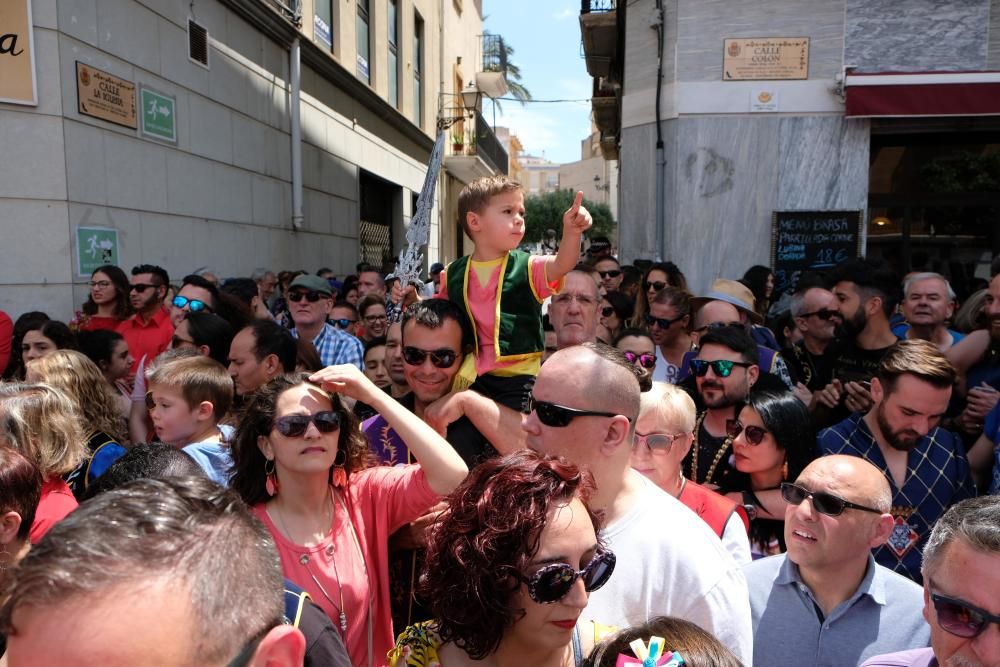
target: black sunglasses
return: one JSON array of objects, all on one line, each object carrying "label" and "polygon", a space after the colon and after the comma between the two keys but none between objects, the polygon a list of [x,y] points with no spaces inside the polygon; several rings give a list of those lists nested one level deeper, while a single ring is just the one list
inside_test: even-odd
[{"label": "black sunglasses", "polygon": [[660,327],[661,329],[665,329],[669,327],[674,323],[683,319],[684,315],[671,319],[654,317],[648,313],[644,315],[644,321],[651,329],[655,325]]},{"label": "black sunglasses", "polygon": [[290,415],[278,418],[274,420],[273,428],[286,437],[291,437],[295,438],[303,436],[307,430],[310,423],[314,424],[320,433],[327,434],[335,431],[341,426],[341,416],[339,412],[329,411],[323,411],[312,415]]},{"label": "black sunglasses", "polygon": [[616,558],[613,552],[601,550],[597,552],[588,564],[581,570],[577,570],[567,563],[554,563],[543,566],[530,577],[520,575],[521,580],[528,585],[528,593],[532,600],[540,604],[550,604],[558,602],[568,594],[578,578],[582,578],[585,590],[589,593],[599,589],[606,584],[615,568]]},{"label": "black sunglasses", "polygon": [[664,281],[643,281],[643,289],[648,292],[651,288],[658,292],[668,286],[668,283]]},{"label": "black sunglasses", "polygon": [[292,302],[299,302],[304,298],[311,303],[317,302],[321,298],[327,297],[328,296],[317,291],[310,290],[306,292],[301,291],[291,292],[288,295],[288,300]]},{"label": "black sunglasses", "polygon": [[357,321],[345,318],[340,318],[338,319],[330,320],[335,326],[341,329],[347,329],[352,324]]},{"label": "black sunglasses", "polygon": [[731,419],[726,419],[726,431],[728,436],[734,439],[739,436],[741,432],[745,433],[745,439],[748,444],[756,446],[760,444],[767,433],[767,429],[758,426],[750,425],[744,426],[739,420]]},{"label": "black sunglasses", "polygon": [[422,365],[429,355],[433,365],[438,368],[450,368],[458,358],[458,354],[453,350],[446,348],[435,350],[424,350],[416,347],[404,346],[402,352],[403,358],[406,364],[413,366],[418,366]]},{"label": "black sunglasses", "polygon": [[813,507],[817,512],[830,516],[838,516],[843,513],[844,509],[850,508],[878,514],[883,514],[879,510],[847,501],[835,495],[823,492],[812,492],[795,484],[785,482],[781,484],[781,491],[783,499],[791,505],[799,505],[807,498],[811,498]]},{"label": "black sunglasses", "polygon": [[600,315],[605,318],[610,317],[615,313],[614,307],[610,306],[605,306],[607,307],[602,307],[600,311]]},{"label": "black sunglasses", "polygon": [[823,320],[827,321],[836,316],[840,316],[840,311],[833,309],[821,309],[819,310],[800,314],[798,317],[806,318],[811,316],[815,316]]},{"label": "black sunglasses", "polygon": [[616,413],[584,410],[563,406],[548,402],[536,400],[533,395],[529,395],[527,403],[527,413],[536,412],[539,420],[542,424],[552,427],[567,427],[574,418],[586,416],[614,417],[619,415]]},{"label": "black sunglasses", "polygon": [[748,368],[754,364],[729,360],[719,360],[709,361],[697,359],[692,359],[690,363],[691,372],[698,377],[704,377],[707,373],[709,367],[711,367],[715,375],[721,378],[725,378],[730,376],[734,367],[739,367]]},{"label": "black sunglasses", "polygon": [[621,275],[623,273],[619,268],[614,270],[602,271],[597,271],[597,272],[603,280],[608,277],[615,278]]},{"label": "black sunglasses", "polygon": [[144,292],[149,288],[158,288],[161,284],[149,283],[137,283],[130,285],[130,291],[134,291],[140,294]]},{"label": "black sunglasses", "polygon": [[172,302],[173,306],[182,309],[186,306],[188,306],[191,312],[199,312],[204,310],[210,313],[214,311],[208,304],[201,300],[195,299],[190,299],[184,296],[178,295],[173,298]]},{"label": "black sunglasses", "polygon": [[272,629],[284,623],[281,621],[274,621],[254,636],[242,647],[240,651],[232,660],[227,663],[226,667],[247,667],[251,662],[258,647],[263,640]]},{"label": "black sunglasses", "polygon": [[993,615],[961,599],[944,596],[939,594],[931,593],[931,599],[937,613],[937,622],[940,627],[951,634],[964,638],[973,638],[981,634],[989,624],[994,623],[1000,624],[1000,615]]},{"label": "black sunglasses", "polygon": [[656,361],[656,357],[654,354],[644,353],[639,354],[628,351],[623,352],[623,354],[630,363],[634,364],[638,361],[643,368],[650,369],[654,368]]}]

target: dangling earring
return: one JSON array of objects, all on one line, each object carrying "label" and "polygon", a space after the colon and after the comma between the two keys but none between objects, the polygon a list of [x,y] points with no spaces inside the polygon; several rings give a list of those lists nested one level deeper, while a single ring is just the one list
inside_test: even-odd
[{"label": "dangling earring", "polygon": [[[265,477],[266,475],[265,486],[265,490],[270,497],[273,497],[278,494],[280,486],[275,467],[274,461],[271,459],[266,459],[264,467]],[[270,463],[270,470],[268,467]]]},{"label": "dangling earring", "polygon": [[339,450],[335,459],[334,466],[331,472],[331,482],[335,488],[342,488],[346,486],[347,480],[347,475],[345,467],[347,459],[345,452],[343,450]]},{"label": "dangling earring", "polygon": [[782,479],[783,481],[787,481],[788,477],[788,466],[787,459],[783,462],[782,471]]}]

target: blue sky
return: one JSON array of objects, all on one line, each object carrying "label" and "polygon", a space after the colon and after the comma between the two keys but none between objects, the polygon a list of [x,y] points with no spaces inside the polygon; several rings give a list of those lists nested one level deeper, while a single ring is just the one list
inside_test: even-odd
[{"label": "blue sky", "polygon": [[[517,101],[502,101],[503,112],[497,111],[496,125],[510,127],[519,138],[527,154],[538,155],[559,163],[580,160],[580,142],[590,134],[590,103],[592,84],[581,56],[578,0],[483,0],[484,26],[487,31],[501,35],[514,50],[513,61],[520,67],[523,83],[535,99],[587,99],[587,103],[562,103],[556,104],[528,103],[522,107]],[[484,102],[484,117],[492,123],[492,110],[489,102]]]}]

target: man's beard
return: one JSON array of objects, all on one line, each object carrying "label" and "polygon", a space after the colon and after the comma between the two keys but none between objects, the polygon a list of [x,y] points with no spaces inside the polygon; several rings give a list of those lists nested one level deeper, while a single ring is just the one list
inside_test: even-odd
[{"label": "man's beard", "polygon": [[149,296],[144,298],[140,307],[135,310],[144,311],[150,308],[155,303],[161,301],[157,288],[151,288],[153,287],[147,289],[152,293]]},{"label": "man's beard", "polygon": [[988,667],[983,663],[958,655],[954,655],[945,662],[946,667]]},{"label": "man's beard", "polygon": [[[883,437],[892,448],[899,451],[910,451],[918,444],[922,436],[911,430],[906,430],[898,432],[894,431],[885,416],[883,406],[880,404],[876,410],[876,420]],[[903,435],[912,434],[912,438],[903,439]]]},{"label": "man's beard", "polygon": [[[731,407],[745,401],[747,392],[745,389],[733,388],[728,392],[722,384],[714,383],[704,383],[699,390],[703,403],[706,408],[714,409]],[[705,395],[705,388],[715,390],[716,396],[710,401]],[[730,391],[736,392],[740,395],[731,394]]]},{"label": "man's beard", "polygon": [[844,318],[835,330],[837,337],[843,340],[852,340],[856,338],[865,327],[867,323],[867,316],[863,309],[860,305],[850,319]]}]

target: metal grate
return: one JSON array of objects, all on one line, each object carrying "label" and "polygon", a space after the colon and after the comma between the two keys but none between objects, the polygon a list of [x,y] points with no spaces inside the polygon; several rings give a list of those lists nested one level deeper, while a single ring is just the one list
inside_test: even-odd
[{"label": "metal grate", "polygon": [[395,258],[393,254],[392,231],[390,225],[383,224],[361,220],[359,227],[360,260],[375,267],[380,267],[383,275],[392,271],[395,265]]},{"label": "metal grate", "polygon": [[188,20],[188,34],[189,58],[193,61],[207,68],[209,56],[209,40],[207,28],[203,27],[192,19]]},{"label": "metal grate", "polygon": [[500,35],[486,33],[482,35],[482,71],[487,72],[500,72],[507,75],[507,49],[503,39]]}]

